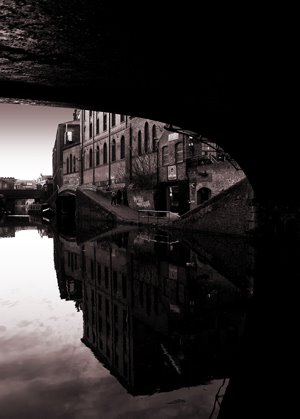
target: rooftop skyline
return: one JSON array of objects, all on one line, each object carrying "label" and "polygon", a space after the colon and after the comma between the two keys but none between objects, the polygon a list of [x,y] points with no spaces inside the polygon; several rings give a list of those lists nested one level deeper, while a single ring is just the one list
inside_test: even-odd
[{"label": "rooftop skyline", "polygon": [[52,175],[52,151],[55,141],[57,128],[58,124],[73,120],[74,108],[69,108],[38,106],[14,104],[0,104],[0,177],[12,177],[25,180],[36,179],[41,175]]}]

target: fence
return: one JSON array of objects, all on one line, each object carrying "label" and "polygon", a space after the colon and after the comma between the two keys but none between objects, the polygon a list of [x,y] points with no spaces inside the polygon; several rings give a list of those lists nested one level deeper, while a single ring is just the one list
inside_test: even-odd
[{"label": "fence", "polygon": [[138,210],[138,223],[141,224],[170,224],[175,220],[179,219],[180,218],[178,214],[170,211],[162,211],[149,209],[147,210]]}]

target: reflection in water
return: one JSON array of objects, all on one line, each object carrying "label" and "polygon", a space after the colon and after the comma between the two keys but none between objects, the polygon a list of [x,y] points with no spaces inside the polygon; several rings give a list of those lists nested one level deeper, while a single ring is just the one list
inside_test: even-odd
[{"label": "reflection in water", "polygon": [[244,328],[245,314],[249,297],[249,284],[232,282],[206,262],[203,257],[184,242],[162,232],[155,232],[131,230],[120,232],[102,234],[95,239],[78,244],[75,239],[60,235],[55,237],[55,264],[61,298],[75,301],[76,308],[83,311],[84,328],[82,341],[132,395],[150,394],[206,383],[213,379],[229,377],[233,362],[239,351]]},{"label": "reflection in water", "polygon": [[[223,247],[221,238],[213,244],[206,237],[206,252],[203,246],[203,236],[197,242],[186,237],[180,238],[161,232],[143,231],[124,226],[101,234],[91,240],[85,240],[83,232],[74,232],[71,222],[63,231],[53,233],[49,225],[38,219],[23,219],[17,217],[1,219],[0,234],[0,250],[2,258],[0,288],[0,373],[2,380],[0,387],[0,404],[3,417],[57,418],[64,416],[72,418],[153,418],[216,418],[218,408],[211,417],[216,395],[225,377],[229,377],[243,337],[246,310],[251,297],[251,274],[250,265],[239,275],[229,258],[223,259],[226,251],[212,252]],[[225,243],[227,253],[233,250]],[[224,394],[227,380],[220,394]]]}]

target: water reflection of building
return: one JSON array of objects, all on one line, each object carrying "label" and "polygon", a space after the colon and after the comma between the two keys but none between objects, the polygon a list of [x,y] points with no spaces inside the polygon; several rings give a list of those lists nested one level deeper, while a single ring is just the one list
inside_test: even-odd
[{"label": "water reflection of building", "polygon": [[78,276],[82,274],[83,287],[82,302],[84,329],[82,341],[90,348],[95,355],[128,390],[132,394],[148,394],[158,391],[165,391],[184,386],[196,385],[207,381],[213,377],[223,377],[229,375],[231,363],[237,352],[243,329],[244,315],[242,291],[234,285],[212,267],[200,260],[199,256],[186,246],[167,235],[131,232],[112,236],[107,240],[98,240],[86,242],[81,245],[69,244],[62,237],[56,245],[60,247],[60,269],[64,274],[64,289],[60,283],[62,298],[70,297],[68,286],[70,279],[75,280],[77,268]]},{"label": "water reflection of building", "polygon": [[82,259],[81,248],[77,245],[76,240],[61,236],[54,235],[54,261],[57,274],[57,280],[61,298],[67,300],[74,300],[77,309],[81,308],[82,298],[82,271],[81,267],[82,265],[81,261]]}]

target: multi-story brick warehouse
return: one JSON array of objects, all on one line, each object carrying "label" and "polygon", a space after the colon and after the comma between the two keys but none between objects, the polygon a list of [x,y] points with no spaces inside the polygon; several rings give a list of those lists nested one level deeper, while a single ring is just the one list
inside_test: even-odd
[{"label": "multi-story brick warehouse", "polygon": [[[81,115],[82,142],[83,162],[83,184],[87,185],[89,184],[101,187],[122,188],[126,185],[132,183],[137,174],[137,170],[141,171],[140,175],[144,174],[148,177],[155,175],[157,164],[156,160],[157,156],[156,150],[157,146],[157,142],[163,130],[164,123],[140,118],[102,112],[98,112],[82,110]],[[141,156],[143,156],[146,164],[142,167],[142,161]]]},{"label": "multi-story brick warehouse", "polygon": [[170,210],[182,214],[222,191],[241,179],[245,174],[241,171],[237,172],[229,163],[220,162],[218,158],[219,154],[214,143],[207,141],[197,141],[183,132],[170,132],[163,122],[128,116],[88,110],[81,110],[80,114],[75,110],[73,121],[59,125],[53,155],[54,182],[59,188],[63,185],[80,185],[91,186],[97,189],[107,189],[114,190],[128,188],[128,198],[129,206],[136,208],[148,208],[160,210]]}]

